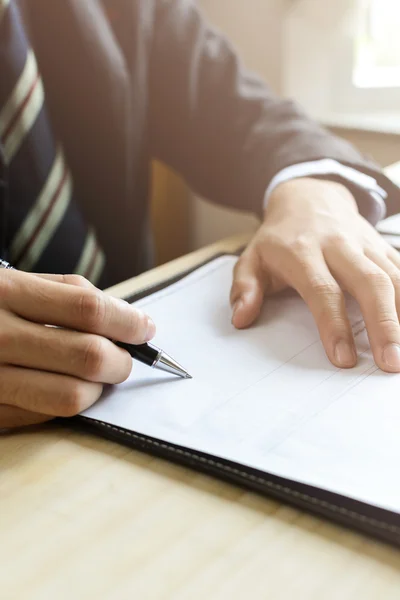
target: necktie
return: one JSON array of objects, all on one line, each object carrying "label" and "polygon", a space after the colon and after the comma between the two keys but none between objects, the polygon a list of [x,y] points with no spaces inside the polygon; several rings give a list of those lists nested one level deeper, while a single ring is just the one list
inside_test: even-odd
[{"label": "necktie", "polygon": [[18,269],[28,271],[58,273],[76,273],[84,276],[95,284],[104,282],[104,255],[98,243],[93,228],[87,226],[74,196],[73,183],[63,152],[54,135],[45,103],[45,92],[34,53],[30,46],[16,0],[0,0],[0,141],[8,173],[9,201],[6,228],[8,259]]}]

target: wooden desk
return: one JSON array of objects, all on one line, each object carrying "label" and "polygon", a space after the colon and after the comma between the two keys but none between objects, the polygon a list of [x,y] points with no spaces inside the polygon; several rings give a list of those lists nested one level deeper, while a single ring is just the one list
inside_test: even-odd
[{"label": "wooden desk", "polygon": [[[193,600],[197,599],[280,600],[378,600],[398,600],[400,592],[400,551],[373,541],[275,502],[210,478],[101,439],[52,425],[41,429],[0,438],[0,600],[133,600]],[[202,250],[113,288],[110,293],[125,295],[199,262],[219,251],[237,249],[247,240],[239,236]]]}]

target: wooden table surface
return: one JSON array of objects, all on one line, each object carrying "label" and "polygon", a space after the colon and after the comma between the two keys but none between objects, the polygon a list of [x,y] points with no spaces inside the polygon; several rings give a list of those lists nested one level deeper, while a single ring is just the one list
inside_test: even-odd
[{"label": "wooden table surface", "polygon": [[[66,427],[51,425],[32,431],[0,437],[0,600],[114,600],[190,600],[194,599],[343,600],[398,600],[400,596],[400,551],[280,504],[195,472]],[[216,252],[234,250],[247,241],[245,236],[238,236],[187,256],[112,289],[110,293],[123,296],[198,263]]]}]

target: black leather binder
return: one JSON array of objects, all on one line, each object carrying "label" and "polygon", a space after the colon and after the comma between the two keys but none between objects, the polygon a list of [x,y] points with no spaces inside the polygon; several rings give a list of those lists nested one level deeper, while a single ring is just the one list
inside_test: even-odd
[{"label": "black leather binder", "polygon": [[[334,493],[265,472],[184,447],[172,444],[162,439],[156,439],[140,433],[81,416],[76,419],[76,425],[85,430],[162,458],[181,464],[262,494],[267,495],[334,522],[351,528],[393,544],[400,545],[400,513],[390,511]],[[133,302],[172,285],[199,267],[195,268],[156,285],[142,290],[127,300]],[[399,498],[400,496],[400,479],[399,481]],[[397,477],[397,473],[393,473],[393,477]]]}]

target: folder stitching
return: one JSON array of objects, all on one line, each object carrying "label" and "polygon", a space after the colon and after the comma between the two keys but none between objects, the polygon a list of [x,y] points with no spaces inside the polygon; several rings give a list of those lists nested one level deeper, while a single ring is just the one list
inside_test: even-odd
[{"label": "folder stitching", "polygon": [[174,447],[165,443],[150,439],[140,435],[117,427],[104,422],[82,417],[82,419],[91,422],[95,422],[102,426],[119,433],[158,448],[164,449],[189,458],[195,461],[215,467],[232,474],[237,475],[254,482],[262,484],[271,489],[282,492],[293,497],[329,510],[333,512],[342,514],[353,519],[380,529],[388,531],[392,533],[400,534],[400,527],[358,513],[345,508],[303,493],[294,490],[289,487],[278,484],[245,472],[239,469],[225,465],[218,461],[197,455],[189,451]]}]

